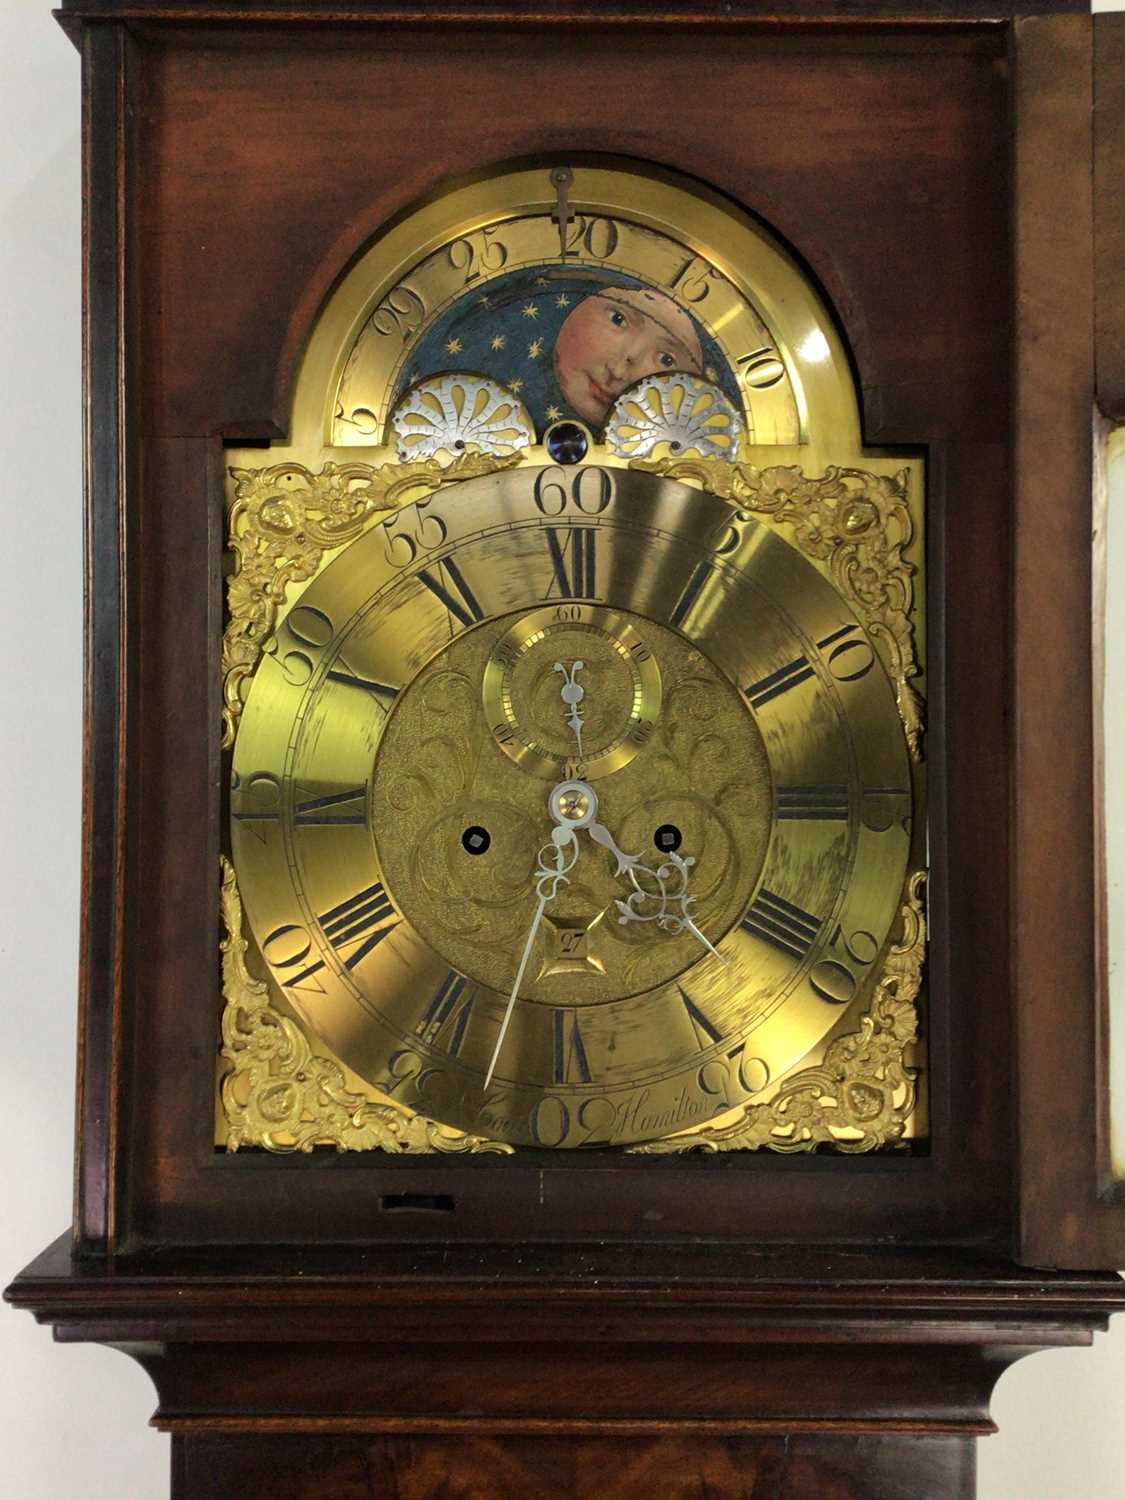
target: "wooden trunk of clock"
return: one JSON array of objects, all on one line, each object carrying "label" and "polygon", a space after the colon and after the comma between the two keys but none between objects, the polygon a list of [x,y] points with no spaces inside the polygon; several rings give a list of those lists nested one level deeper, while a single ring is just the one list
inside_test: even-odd
[{"label": "wooden trunk of clock", "polygon": [[[1011,1262],[1113,1265],[1122,1230],[1094,1120],[1097,1059],[1088,506],[1096,328],[1106,410],[1121,409],[1122,306],[1110,274],[1095,312],[1090,114],[1094,53],[1088,16],[1013,19],[1011,7],[931,6],[892,27],[842,4],[777,5],[767,21],[740,7],[456,7],[352,5],[325,19],[295,8],[75,0],[63,13],[84,56],[89,570],[86,878],[75,1247],[54,1246],[8,1292],[71,1339],[102,1339],[142,1361],[161,1393],[157,1423],[174,1434],[175,1500],[211,1497],[636,1495],[801,1500],[970,1500],[991,1383],[1009,1362],[1038,1347],[1086,1341],[1123,1298],[1114,1277],[1023,1271]],[[509,1159],[216,1151],[215,1065],[220,1011],[218,876],[224,814],[220,684],[225,451],[285,437],[298,365],[326,299],[370,238],[443,186],[561,152],[649,163],[699,182],[769,224],[834,310],[854,366],[867,445],[926,454],[929,780],[928,1137],[904,1150],[853,1157],[750,1153],[658,1159],[527,1151]],[[1101,142],[1120,136],[1121,102],[1111,65],[1100,63]],[[1124,243],[1120,197],[1104,209],[1100,246]],[[1105,30],[1105,58],[1121,52],[1121,28]]]}]

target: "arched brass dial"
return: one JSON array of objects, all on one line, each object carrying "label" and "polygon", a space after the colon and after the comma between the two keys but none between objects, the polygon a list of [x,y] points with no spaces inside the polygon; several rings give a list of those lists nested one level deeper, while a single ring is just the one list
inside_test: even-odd
[{"label": "arched brass dial", "polygon": [[[451,487],[372,528],[316,577],[271,640],[248,697],[234,756],[232,840],[249,923],[262,957],[293,1008],[361,1077],[443,1122],[520,1144],[572,1147],[646,1140],[698,1123],[768,1087],[827,1033],[873,972],[898,907],[909,847],[910,771],[893,693],[866,633],[833,588],[788,545],[714,496],[648,474],[583,465],[571,470],[524,468]],[[592,765],[596,818],[566,832],[549,798],[565,774]],[[544,889],[550,891],[490,1086],[483,1086],[527,933]],[[577,702],[591,753],[566,754]],[[566,885],[541,884],[544,869],[565,873]],[[636,738],[638,692],[647,732]],[[627,744],[627,760],[597,767]],[[511,753],[503,725],[527,754]]]}]

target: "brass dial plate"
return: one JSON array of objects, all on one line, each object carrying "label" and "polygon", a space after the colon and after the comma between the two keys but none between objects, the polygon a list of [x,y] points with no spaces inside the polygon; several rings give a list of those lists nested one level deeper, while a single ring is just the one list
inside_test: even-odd
[{"label": "brass dial plate", "polygon": [[[799,1061],[862,995],[897,911],[910,844],[911,774],[893,693],[868,637],[835,590],[784,541],[714,497],[653,475],[585,466],[571,470],[522,468],[456,486],[373,527],[315,579],[270,642],[249,694],[232,766],[232,843],[250,926],[268,968],[303,1021],[360,1074],[392,1097],[446,1123],[518,1144],[570,1147],[642,1141],[699,1123],[757,1093]],[[597,780],[602,818],[621,844],[686,803],[683,852],[694,854],[701,929],[722,957],[714,957],[687,934],[589,935],[612,902],[613,862],[606,850],[585,842],[576,871],[589,888],[588,907],[559,905],[556,933],[544,938],[487,1095],[481,1088],[534,902],[533,859],[552,828],[545,806],[550,777],[519,765],[497,742],[481,696],[490,653],[527,616],[581,607],[588,617],[558,623],[606,626],[607,612],[637,632],[660,666],[662,689],[652,732],[629,762]],[[454,843],[479,791],[496,812],[502,866],[450,893],[449,878],[481,862]],[[429,776],[404,839],[395,762]],[[576,598],[574,570],[581,533],[594,538],[596,594]],[[713,697],[723,729],[717,746],[691,702]],[[488,942],[472,941],[487,913]],[[464,685],[437,689],[450,672]],[[571,587],[560,588],[560,555]]]}]

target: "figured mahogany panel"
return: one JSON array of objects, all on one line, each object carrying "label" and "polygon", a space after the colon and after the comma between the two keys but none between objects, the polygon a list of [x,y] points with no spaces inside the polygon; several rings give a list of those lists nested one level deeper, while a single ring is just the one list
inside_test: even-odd
[{"label": "figured mahogany panel", "polygon": [[399,1438],[328,1438],[309,1436],[198,1435],[173,1439],[173,1500],[225,1500],[232,1492],[250,1500],[384,1500],[434,1500],[543,1500],[543,1496],[567,1496],[574,1500],[652,1500],[877,1500],[971,1500],[975,1493],[975,1451],[971,1438],[828,1437],[607,1439]]}]

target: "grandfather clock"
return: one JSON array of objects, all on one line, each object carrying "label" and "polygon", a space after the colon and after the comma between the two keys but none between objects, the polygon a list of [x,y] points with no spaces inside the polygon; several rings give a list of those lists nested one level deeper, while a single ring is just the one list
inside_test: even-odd
[{"label": "grandfather clock", "polygon": [[1009,1362],[1036,1348],[1085,1342],[1124,1301],[1125,1215],[1107,1065],[1090,529],[1092,419],[1125,417],[1124,206],[1112,180],[1125,137],[1125,24],[1070,3],[543,5],[72,1],[58,15],[83,56],[88,593],[85,891],[75,1224],[7,1289],[62,1337],[117,1344],[153,1376],[178,1497],[783,1495],[798,1500],[971,1500],[992,1385]]}]

